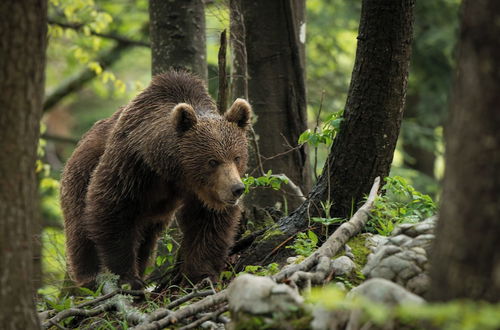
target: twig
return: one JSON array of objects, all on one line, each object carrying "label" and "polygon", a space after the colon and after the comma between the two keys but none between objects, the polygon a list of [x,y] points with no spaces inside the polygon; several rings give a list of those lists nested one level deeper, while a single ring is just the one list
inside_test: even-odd
[{"label": "twig", "polygon": [[60,312],[42,324],[42,329],[46,329],[52,326],[56,326],[59,327],[58,323],[65,319],[69,317],[76,316],[83,316],[90,317],[98,315],[106,311],[112,310],[116,308],[115,304],[111,301],[109,301],[96,307],[92,309],[72,308],[64,310]]},{"label": "twig", "polygon": [[257,135],[252,125],[250,125],[251,142],[252,142],[255,152],[255,153],[259,171],[260,169],[260,174],[265,177],[265,173],[262,162],[262,157],[260,151],[259,145],[257,139]]},{"label": "twig", "polygon": [[[148,48],[150,47],[150,43],[146,41],[136,40],[131,39],[120,35],[115,33],[101,33],[90,29],[90,34],[99,37],[114,40],[118,42],[123,44],[127,44],[133,46],[147,47]],[[48,21],[49,24],[59,26],[66,29],[70,29],[81,32],[86,24],[83,23],[61,22],[54,19],[49,18]]]},{"label": "twig", "polygon": [[[143,322],[147,320],[147,315],[141,312],[131,304],[129,297],[121,294],[116,294],[109,302],[110,304],[111,302],[118,312],[122,313],[127,321],[133,324],[138,324]],[[102,290],[104,294],[110,294],[120,289],[117,287],[117,278],[113,277],[116,275],[103,274],[101,279],[98,275],[97,280],[98,284],[102,285]]]},{"label": "twig", "polygon": [[213,294],[215,293],[211,290],[208,290],[204,291],[195,291],[180,298],[176,300],[175,300],[166,306],[167,309],[172,309],[192,299],[201,297],[205,297]]},{"label": "twig", "polygon": [[125,294],[139,296],[144,295],[144,292],[141,290],[128,290],[118,289],[97,298],[80,304],[73,308],[67,309],[60,312],[55,315],[42,324],[42,328],[47,328],[58,323],[66,318],[73,316],[94,316],[99,314],[103,312],[102,308],[109,308],[105,310],[108,310],[114,308],[113,306],[102,307],[104,304],[97,307],[93,309],[87,310],[82,308],[89,306],[95,305],[101,302],[109,299],[119,294]]},{"label": "twig", "polygon": [[180,328],[180,330],[184,330],[196,328],[205,322],[211,320],[216,321],[219,315],[225,312],[229,309],[227,305],[225,305],[214,312],[210,313],[191,323],[185,326]]},{"label": "twig", "polygon": [[208,290],[204,291],[194,291],[174,301],[169,304],[164,308],[159,308],[148,316],[148,320],[151,321],[157,320],[165,317],[173,313],[172,309],[178,306],[195,298],[204,297],[214,294],[213,290]]},{"label": "twig", "polygon": [[269,157],[261,156],[264,160],[265,161],[271,160],[285,155],[289,153],[299,149],[303,147],[303,144],[301,144],[294,147],[291,147],[287,150],[283,152],[279,153]]},{"label": "twig", "polygon": [[225,289],[216,294],[205,298],[191,305],[185,307],[169,314],[169,315],[163,318],[155,320],[150,320],[150,323],[142,324],[131,329],[140,330],[149,330],[162,329],[166,327],[171,324],[177,323],[178,321],[190,316],[194,315],[207,309],[211,307],[227,301],[227,293]]},{"label": "twig", "polygon": [[272,176],[279,177],[288,181],[287,185],[296,195],[294,196],[299,197],[299,198],[303,203],[306,199],[302,191],[289,177],[282,173],[283,174],[275,174]]},{"label": "twig", "polygon": [[224,29],[220,36],[220,46],[218,54],[218,68],[219,88],[217,102],[218,111],[222,114],[226,110],[227,104],[227,98],[228,86],[226,70],[226,55],[227,43],[226,30]]}]

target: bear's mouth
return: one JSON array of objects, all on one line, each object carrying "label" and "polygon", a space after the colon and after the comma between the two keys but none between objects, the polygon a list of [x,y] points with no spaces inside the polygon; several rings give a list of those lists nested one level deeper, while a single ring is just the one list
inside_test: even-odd
[{"label": "bear's mouth", "polygon": [[226,204],[232,206],[233,206],[237,205],[240,199],[238,198],[236,199],[232,199],[223,201],[225,205]]}]

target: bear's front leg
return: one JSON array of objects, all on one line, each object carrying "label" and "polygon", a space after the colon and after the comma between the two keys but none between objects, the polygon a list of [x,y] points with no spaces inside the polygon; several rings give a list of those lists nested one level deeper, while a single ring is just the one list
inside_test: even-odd
[{"label": "bear's front leg", "polygon": [[180,265],[179,269],[182,276],[195,283],[207,277],[214,281],[218,280],[219,273],[224,269],[229,250],[234,243],[234,239],[241,214],[241,210],[236,206],[229,207],[221,212],[208,209],[201,202],[194,198],[186,202],[177,215],[183,235],[183,240],[179,252]]}]

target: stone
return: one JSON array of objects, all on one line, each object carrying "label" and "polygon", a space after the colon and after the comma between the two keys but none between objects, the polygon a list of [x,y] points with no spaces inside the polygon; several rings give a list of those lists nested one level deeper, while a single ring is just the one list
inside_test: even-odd
[{"label": "stone", "polygon": [[379,278],[375,278],[366,281],[357,287],[353,289],[347,294],[347,298],[364,297],[376,303],[383,303],[389,305],[397,305],[405,303],[423,304],[426,300],[410,292],[403,287],[385,279]]},{"label": "stone", "polygon": [[373,252],[368,256],[366,264],[362,271],[366,278],[382,278],[393,281],[400,284],[415,293],[425,295],[429,287],[429,280],[427,272],[429,268],[428,254],[435,237],[433,233],[436,223],[437,217],[432,217],[418,223],[405,223],[397,226],[390,237],[385,241],[379,240],[382,244],[378,245]]},{"label": "stone", "polygon": [[236,278],[228,287],[228,295],[229,309],[233,312],[237,313],[241,312],[254,315],[274,313],[287,313],[291,308],[303,305],[303,299],[297,291],[285,284],[278,284],[268,277],[262,277],[249,274],[245,274]]},{"label": "stone", "polygon": [[356,267],[356,266],[352,259],[346,256],[342,256],[338,258],[337,258],[332,261],[332,267],[336,276],[341,276],[348,275],[352,273]]},{"label": "stone", "polygon": [[418,295],[424,295],[428,290],[430,286],[430,277],[425,273],[421,273],[416,276],[412,278],[406,283],[406,287],[412,292]]},{"label": "stone", "polygon": [[391,236],[388,240],[388,242],[398,246],[400,246],[407,242],[411,240],[412,238],[407,236],[403,234],[392,237]]}]

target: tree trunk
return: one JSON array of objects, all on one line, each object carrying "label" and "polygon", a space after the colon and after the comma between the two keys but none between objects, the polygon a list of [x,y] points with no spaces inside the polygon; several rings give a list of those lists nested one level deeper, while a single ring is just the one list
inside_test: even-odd
[{"label": "tree trunk", "polygon": [[289,216],[279,220],[278,225],[279,235],[270,235],[268,231],[263,237],[271,237],[249,248],[253,253],[241,259],[240,265],[260,263],[262,256],[267,256],[266,262],[271,261],[271,251],[281,242],[307,227],[311,216],[323,215],[320,202],[329,200],[334,203],[330,215],[337,217],[348,217],[357,208],[358,204],[369,191],[375,177],[385,178],[389,172],[402,118],[411,48],[414,0],[395,1],[389,0],[363,0],[356,58],[350,87],[340,131],[333,144],[322,173],[307,200]]},{"label": "tree trunk", "polygon": [[149,0],[150,26],[150,32],[152,55],[152,71],[153,75],[165,72],[172,68],[177,69],[186,69],[196,74],[202,79],[207,80],[206,45],[204,2],[201,0]]},{"label": "tree trunk", "polygon": [[463,3],[459,47],[458,72],[455,82],[449,127],[446,132],[446,169],[440,215],[431,263],[431,297],[435,300],[446,300],[458,298],[483,299],[493,302],[500,302],[500,253],[498,247],[498,239],[500,235],[500,222],[498,218],[500,213],[500,95],[498,91],[500,84],[500,42],[498,38],[500,34],[500,2],[493,0],[467,0]]},{"label": "tree trunk", "polygon": [[[404,165],[409,168],[413,169],[433,179],[435,178],[434,169],[436,158],[435,153],[423,147],[418,138],[411,140],[416,137],[406,132],[403,124],[403,128],[401,133],[402,139],[402,145],[404,153]],[[420,127],[424,127],[430,130],[433,129],[421,121],[421,113],[419,117],[418,106],[419,108],[420,98],[418,94],[407,95],[405,108],[403,118],[403,123],[411,121],[415,123]]]},{"label": "tree trunk", "polygon": [[230,29],[231,61],[231,96],[232,100],[239,98],[248,99],[248,83],[247,60],[247,56],[245,42],[245,29],[244,20],[241,9],[241,0],[230,0]]},{"label": "tree trunk", "polygon": [[[296,150],[272,159],[265,159],[281,153],[297,145],[298,137],[307,127],[304,53],[305,33],[305,0],[282,1],[245,0],[240,3],[241,12],[244,20],[244,28],[249,80],[248,85],[248,95],[257,119],[254,128],[259,138],[259,144],[265,171],[271,169],[275,174],[284,173],[305,193],[309,191],[311,182],[310,166],[305,146]],[[247,197],[247,204],[262,206],[273,206],[277,201],[282,202],[284,196],[287,200],[290,208],[298,207],[302,199],[289,194],[283,196],[272,190],[259,190]],[[251,162],[250,167],[257,168],[256,162]],[[245,72],[238,72],[240,77]],[[255,171],[252,175],[260,175]]]},{"label": "tree trunk", "polygon": [[0,164],[0,172],[2,176],[0,189],[0,329],[40,329],[33,301],[34,296],[33,273],[34,236],[39,236],[38,210],[37,205],[38,196],[35,169],[41,112],[43,99],[45,54],[47,25],[47,4],[45,0],[34,1],[0,1],[0,70],[1,74],[0,85],[0,150],[2,157]]}]

